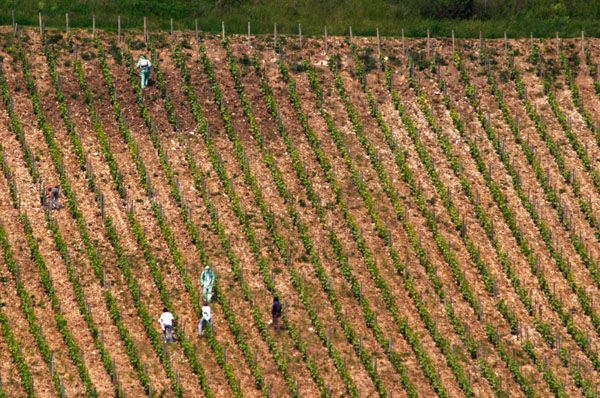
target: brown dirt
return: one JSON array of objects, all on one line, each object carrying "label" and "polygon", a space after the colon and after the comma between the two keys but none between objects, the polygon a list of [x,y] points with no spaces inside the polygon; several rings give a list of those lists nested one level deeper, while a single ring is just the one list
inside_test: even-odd
[{"label": "brown dirt", "polygon": [[[71,146],[60,116],[36,30],[27,30],[30,42],[25,46],[48,122],[64,157],[65,169],[91,236],[97,246],[123,316],[156,391],[171,395],[170,385],[144,331],[102,224],[101,216]],[[396,251],[405,257],[428,310],[457,353],[465,356],[463,367],[471,376],[474,392],[490,397],[491,389],[453,329],[425,273],[412,252],[406,236],[351,125],[335,90],[320,38],[305,38],[303,50],[292,47],[296,38],[286,36],[285,53],[288,66],[306,57],[318,68],[327,110],[332,114],[385,224],[391,229]],[[197,318],[157,223],[125,143],[119,134],[97,58],[83,61],[87,84],[127,188],[127,199],[134,202],[136,219],[143,227],[177,312],[185,322],[186,334],[197,347],[215,395],[223,398],[231,392],[207,342],[195,340]],[[373,384],[343,335],[310,263],[300,260],[304,251],[283,202],[251,136],[217,36],[203,37],[235,126],[262,194],[276,217],[277,232],[291,243],[294,264],[310,291],[324,327],[332,327],[337,350],[348,362],[351,378],[363,394],[376,395]],[[456,177],[448,165],[408,83],[408,73],[400,39],[386,38],[381,45],[385,55],[393,55],[394,83],[445,186],[450,188],[455,205],[497,282],[499,296],[509,304],[534,343],[536,355],[549,357],[550,365],[570,396],[580,394],[572,377],[532,326],[533,319],[519,300]],[[394,339],[394,350],[403,356],[409,376],[421,396],[435,395],[409,346],[395,326],[334,201],[332,193],[296,119],[268,37],[255,37],[253,42],[267,71],[281,114],[327,211],[327,223],[333,224],[372,309],[379,313],[378,324],[385,335]],[[279,272],[274,281],[290,307],[290,320],[299,326],[310,357],[315,356],[321,374],[336,395],[344,392],[343,382],[319,339],[311,331],[308,317],[269,235],[249,187],[245,183],[195,50],[185,49],[200,106],[211,127],[212,136],[246,214],[252,215],[252,223],[270,268]],[[374,358],[385,388],[400,396],[405,394],[385,354],[367,327],[334,258],[328,237],[297,178],[282,139],[267,111],[252,66],[242,66],[244,93],[253,105],[253,113],[319,252],[343,312]],[[374,119],[369,114],[365,97],[352,70],[354,64],[346,39],[329,37],[329,51],[341,54],[343,80],[372,144],[377,147],[385,169],[406,206],[411,221],[461,319],[471,325],[471,334],[486,347],[486,358],[512,396],[523,395],[493,346],[487,343],[485,331],[462,296],[404,182]],[[248,320],[250,304],[243,300],[215,234],[209,229],[209,218],[195,188],[177,136],[168,123],[158,89],[151,85],[146,92],[147,103],[184,196],[193,206],[193,220],[203,233],[205,248],[252,350],[257,353],[264,380],[273,386],[274,396],[288,395],[285,383],[257,329]],[[396,274],[383,241],[375,234],[369,216],[319,114],[305,74],[291,71],[307,118],[332,164],[349,208],[393,293],[401,315],[416,331],[451,397],[463,395],[440,350],[435,345],[404,290],[402,278]],[[408,165],[439,220],[439,232],[450,245],[473,291],[482,299],[487,321],[498,327],[505,344],[517,351],[523,372],[543,397],[551,394],[541,375],[522,353],[521,344],[494,307],[494,298],[485,292],[482,281],[424,169],[390,99],[382,72],[374,70],[368,73],[369,84],[398,143],[406,153]],[[85,358],[86,366],[99,392],[109,396],[112,384],[92,346],[93,341],[76,305],[73,290],[38,206],[39,185],[33,183],[25,168],[20,148],[11,131],[0,129],[5,155],[19,188],[22,211],[27,211],[50,271],[62,311]],[[593,349],[600,339],[548,252],[468,102],[452,60],[450,41],[433,39],[431,46],[448,63],[441,68],[448,90],[477,141],[481,154],[504,192],[522,230],[544,266],[545,276],[567,308],[574,307],[574,324],[589,335]],[[132,264],[147,310],[158,317],[162,304],[127,220],[126,210],[114,188],[71,67],[66,64],[71,55],[63,47],[57,65],[70,114],[80,136],[124,250]],[[429,70],[417,71],[425,95],[449,137],[478,198],[491,219],[502,251],[508,251],[522,283],[531,293],[546,322],[561,333],[562,345],[571,351],[589,377],[599,378],[584,353],[576,346],[545,298],[474,164],[467,147],[454,128]],[[180,128],[189,143],[238,260],[244,265],[245,280],[256,294],[256,302],[267,322],[270,298],[232,208],[212,167],[182,89],[180,76],[167,45],[159,51],[162,69],[179,118]],[[541,217],[553,232],[554,243],[570,260],[575,282],[591,296],[597,296],[598,288],[578,256],[524,156],[522,149],[516,144],[487,85],[477,54],[478,41],[459,41],[463,58],[484,110],[489,109],[492,123],[521,175],[523,188],[536,200]],[[117,64],[108,51],[113,35],[102,33],[101,39],[107,48],[107,56],[122,108],[176,242],[198,289],[199,261],[137,108],[125,67]],[[115,360],[126,392],[132,396],[144,394],[104,304],[102,284],[91,271],[76,224],[65,209],[55,216],[78,264],[78,273],[97,326],[103,332],[106,348]],[[578,208],[577,200],[529,119],[511,81],[497,77],[505,68],[502,40],[485,44],[497,65],[496,78],[513,116],[519,115],[521,138],[531,141],[566,205],[576,234],[581,233],[594,259],[600,258],[593,231]],[[575,169],[583,198],[590,198],[596,219],[600,198],[549,107],[539,79],[528,64],[529,40],[510,42],[522,54],[514,58],[528,90],[529,99],[536,104],[552,137],[560,143],[567,170]],[[4,46],[2,66],[29,144],[34,151],[44,184],[58,180],[42,135],[37,128],[20,69]],[[35,376],[36,394],[41,397],[55,396],[48,369],[28,331],[6,266],[0,267],[2,295],[7,313]],[[45,296],[18,221],[5,193],[0,198],[2,217],[28,289],[40,301]],[[57,371],[74,376],[65,378],[65,388],[76,396],[84,391],[47,304],[34,306],[34,311],[56,356]],[[221,307],[214,305],[217,340],[227,350],[230,364],[246,396],[260,396],[249,369],[223,317]],[[557,76],[556,95],[562,110],[570,117],[579,141],[587,145],[590,157],[600,159],[600,150],[573,104],[562,75]],[[298,381],[302,396],[318,396],[318,390],[287,333],[276,338],[285,351],[289,370]],[[177,343],[170,354],[185,392],[201,395],[198,383]],[[591,77],[582,64],[576,79],[588,110],[597,118],[599,98],[594,94]],[[0,371],[9,396],[19,396],[22,389],[14,365],[5,360]],[[96,53],[88,39],[90,32],[76,31],[80,52]],[[233,37],[231,45],[238,60],[247,52],[246,37]],[[354,38],[359,48],[377,48],[374,39]],[[412,51],[424,51],[425,40],[406,40]],[[554,41],[540,44],[545,58],[553,57]],[[588,45],[597,63],[598,42],[589,38]],[[8,355],[5,340],[1,340],[0,353]],[[6,110],[1,106],[0,119],[6,125]],[[183,33],[194,47],[193,35]],[[597,300],[591,305],[600,311]]]}]

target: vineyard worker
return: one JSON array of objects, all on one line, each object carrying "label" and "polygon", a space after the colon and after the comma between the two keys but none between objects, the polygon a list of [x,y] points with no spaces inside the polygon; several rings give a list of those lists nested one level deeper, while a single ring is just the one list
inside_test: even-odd
[{"label": "vineyard worker", "polygon": [[271,306],[272,323],[271,324],[278,333],[280,331],[279,318],[281,317],[282,307],[278,297],[276,295],[273,299],[273,302]]},{"label": "vineyard worker", "polygon": [[213,271],[209,268],[211,267],[207,265],[201,274],[201,278],[200,279],[203,290],[203,301],[210,303],[212,298],[212,291],[215,278]]},{"label": "vineyard worker", "polygon": [[141,84],[141,88],[143,89],[147,86],[151,67],[151,62],[142,55],[140,57],[136,66],[138,68],[140,68]]},{"label": "vineyard worker", "polygon": [[60,188],[59,185],[55,185],[57,186],[49,187],[48,190],[50,202],[49,206],[50,210],[55,209],[59,210],[60,209],[59,200],[58,200]]},{"label": "vineyard worker", "polygon": [[211,308],[209,304],[205,301],[203,304],[202,309],[202,317],[199,323],[198,328],[198,336],[201,337],[202,335],[203,324],[206,323],[210,326],[211,334],[213,331],[212,319],[211,312]]},{"label": "vineyard worker", "polygon": [[167,331],[169,335],[169,341],[173,343],[173,334],[172,330],[174,317],[172,313],[169,312],[167,308],[164,308],[159,320],[162,329],[163,337],[164,342],[167,342]]}]

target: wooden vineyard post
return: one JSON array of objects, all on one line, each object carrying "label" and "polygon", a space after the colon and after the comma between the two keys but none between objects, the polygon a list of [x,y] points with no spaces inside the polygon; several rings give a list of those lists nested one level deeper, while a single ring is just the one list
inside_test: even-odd
[{"label": "wooden vineyard post", "polygon": [[479,48],[481,49],[483,48],[483,44],[482,31],[480,31],[479,34]]},{"label": "wooden vineyard post", "polygon": [[381,54],[380,36],[379,32],[379,28],[377,26],[376,29],[377,44],[378,52],[378,60]]},{"label": "wooden vineyard post", "polygon": [[143,20],[144,26],[144,42],[146,43],[148,42],[147,37],[148,39],[147,32],[147,19],[145,16]]},{"label": "wooden vineyard post", "polygon": [[454,55],[455,52],[455,38],[454,31],[453,29],[451,33],[452,39],[452,51]]},{"label": "wooden vineyard post", "polygon": [[43,37],[43,30],[42,15],[40,11],[39,16],[39,23],[40,33],[40,37]]},{"label": "wooden vineyard post", "polygon": [[426,49],[426,53],[428,57],[429,57],[431,53],[430,50],[430,32],[428,28],[427,30],[427,36]]},{"label": "wooden vineyard post", "polygon": [[532,50],[533,48],[533,34],[534,33],[530,32],[530,46]]},{"label": "wooden vineyard post", "polygon": [[222,38],[224,41],[225,37],[225,24],[223,20],[222,22]]},{"label": "wooden vineyard post", "polygon": [[327,26],[324,26],[324,32],[325,50],[325,54],[329,53],[328,52],[328,41]]},{"label": "wooden vineyard post", "polygon": [[248,43],[248,47],[251,48],[251,37],[250,39],[251,32],[251,25],[249,21],[248,24],[248,37],[247,35]]},{"label": "wooden vineyard post", "polygon": [[350,44],[353,44],[353,37],[352,28],[353,27],[349,26],[349,30]]},{"label": "wooden vineyard post", "polygon": [[173,42],[174,36],[173,19],[172,17],[170,20],[171,37],[171,42]]},{"label": "wooden vineyard post", "polygon": [[404,34],[404,28],[401,29],[402,43],[402,47],[404,55],[406,55],[406,50]]},{"label": "wooden vineyard post", "polygon": [[507,38],[507,34],[505,30],[504,35],[504,42],[505,56],[507,56],[508,51]]},{"label": "wooden vineyard post", "polygon": [[278,24],[274,23],[274,51],[277,52],[277,25]]},{"label": "wooden vineyard post", "polygon": [[585,57],[585,43],[584,32],[582,29],[581,36],[581,52],[583,57]]},{"label": "wooden vineyard post", "polygon": [[92,26],[93,24],[92,31],[92,36],[95,37],[95,29],[96,31],[95,27],[96,23],[94,22],[96,22],[95,18],[95,14],[93,14],[92,17]]},{"label": "wooden vineyard post", "polygon": [[560,50],[559,35],[557,31],[556,33],[556,55],[558,59],[560,55]]},{"label": "wooden vineyard post", "polygon": [[198,31],[198,19],[195,19],[195,33],[196,43],[199,44]]},{"label": "wooden vineyard post", "polygon": [[68,35],[69,31],[69,17],[68,13],[65,14],[66,20],[66,32]]},{"label": "wooden vineyard post", "polygon": [[302,28],[300,23],[299,25],[299,46],[301,50],[302,48]]},{"label": "wooden vineyard post", "polygon": [[118,15],[118,41],[120,44],[121,40],[121,17],[122,16]]}]

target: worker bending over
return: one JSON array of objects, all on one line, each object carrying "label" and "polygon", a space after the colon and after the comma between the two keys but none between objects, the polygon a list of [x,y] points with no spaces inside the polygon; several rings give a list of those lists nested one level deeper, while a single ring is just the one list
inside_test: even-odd
[{"label": "worker bending over", "polygon": [[140,69],[141,84],[141,88],[144,89],[147,85],[148,83],[151,66],[151,64],[149,60],[145,58],[145,56],[141,55],[137,63],[136,67]]}]

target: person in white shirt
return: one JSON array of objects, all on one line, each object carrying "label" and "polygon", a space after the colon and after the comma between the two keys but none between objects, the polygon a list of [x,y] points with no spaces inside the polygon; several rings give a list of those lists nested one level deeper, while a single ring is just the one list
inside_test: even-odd
[{"label": "person in white shirt", "polygon": [[204,302],[202,308],[202,317],[199,323],[198,328],[198,336],[201,337],[202,335],[203,324],[206,323],[210,326],[211,334],[213,331],[212,318],[211,313],[211,309],[210,305],[206,302]]},{"label": "person in white shirt", "polygon": [[167,308],[164,308],[162,313],[159,319],[159,323],[161,324],[164,342],[167,342],[167,331],[169,335],[169,341],[173,343],[173,332],[172,332],[174,316],[169,312]]}]

